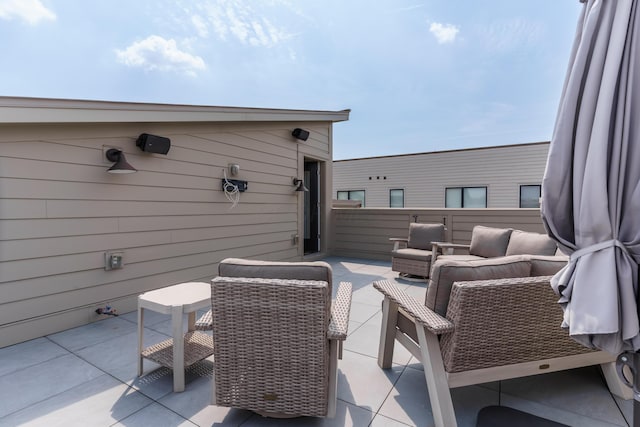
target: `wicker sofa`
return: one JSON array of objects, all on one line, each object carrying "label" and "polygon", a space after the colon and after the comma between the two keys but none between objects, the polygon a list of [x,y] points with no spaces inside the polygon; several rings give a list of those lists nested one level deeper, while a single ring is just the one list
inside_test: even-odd
[{"label": "wicker sofa", "polygon": [[[559,251],[555,242],[545,234],[530,232],[508,228],[496,228],[477,225],[473,228],[470,244],[455,244],[444,242],[432,242],[433,263],[437,258],[457,260],[475,260],[514,255],[529,255],[558,256],[560,261],[569,259]],[[458,252],[467,252],[462,255]]]},{"label": "wicker sofa", "polygon": [[402,344],[423,363],[435,425],[450,427],[457,425],[449,388],[598,364],[602,366],[610,391],[627,399],[631,397],[628,390],[621,385],[615,373],[615,355],[585,348],[569,338],[566,330],[561,328],[563,313],[549,282],[552,275],[565,265],[567,258],[560,256],[528,255],[508,255],[510,256],[466,260],[459,258],[442,257],[434,262],[424,302],[418,301],[406,293],[391,281],[374,281],[374,287],[384,294],[382,324],[378,360],[380,368],[390,368],[395,342]]}]

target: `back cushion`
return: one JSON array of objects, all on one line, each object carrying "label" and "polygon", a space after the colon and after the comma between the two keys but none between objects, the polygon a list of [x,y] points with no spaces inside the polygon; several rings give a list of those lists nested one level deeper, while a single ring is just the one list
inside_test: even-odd
[{"label": "back cushion", "polygon": [[527,232],[519,230],[513,230],[506,251],[506,255],[518,255],[522,254],[541,255],[554,255],[557,249],[556,242],[550,238],[545,234],[531,232]]},{"label": "back cushion", "polygon": [[426,295],[425,305],[440,315],[445,316],[453,283],[459,281],[485,280],[505,278],[526,277],[530,276],[530,263],[525,257],[519,256],[494,258],[472,261],[436,260],[433,267]]},{"label": "back cushion", "polygon": [[471,255],[475,255],[487,258],[504,256],[505,255],[512,229],[486,227],[478,225],[473,228],[469,252]]},{"label": "back cushion", "polygon": [[252,260],[233,258],[228,258],[221,261],[218,267],[218,275],[224,277],[237,277],[254,278],[277,279],[308,280],[324,281],[328,283],[330,292],[332,288],[332,271],[331,266],[327,263],[322,261],[306,262],[279,262]]},{"label": "back cushion", "polygon": [[408,247],[410,248],[431,250],[432,248],[431,242],[444,240],[444,224],[433,224],[411,223],[409,229]]}]

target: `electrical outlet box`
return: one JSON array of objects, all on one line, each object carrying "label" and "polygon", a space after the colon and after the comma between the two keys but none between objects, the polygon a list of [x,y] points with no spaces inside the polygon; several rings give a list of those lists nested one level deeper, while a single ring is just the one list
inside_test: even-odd
[{"label": "electrical outlet box", "polygon": [[105,264],[104,268],[107,270],[122,269],[124,264],[123,263],[123,252],[105,252]]},{"label": "electrical outlet box", "polygon": [[233,191],[237,186],[237,188],[239,192],[243,192],[247,190],[248,188],[248,182],[243,180],[229,179],[224,179],[223,177],[222,182],[222,190],[225,191]]}]

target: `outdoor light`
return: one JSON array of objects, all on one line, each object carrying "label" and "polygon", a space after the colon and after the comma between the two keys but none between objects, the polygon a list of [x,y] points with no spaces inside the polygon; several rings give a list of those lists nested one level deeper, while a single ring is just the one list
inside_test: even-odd
[{"label": "outdoor light", "polygon": [[292,132],[292,136],[302,141],[306,141],[310,135],[309,131],[299,128],[295,128]]},{"label": "outdoor light", "polygon": [[293,180],[293,185],[296,186],[295,192],[307,192],[310,190],[309,189],[305,187],[303,180],[295,178]]},{"label": "outdoor light", "polygon": [[126,161],[124,153],[118,149],[113,148],[107,150],[105,154],[107,159],[112,162],[116,162],[106,171],[109,173],[123,174],[136,172],[137,170]]}]

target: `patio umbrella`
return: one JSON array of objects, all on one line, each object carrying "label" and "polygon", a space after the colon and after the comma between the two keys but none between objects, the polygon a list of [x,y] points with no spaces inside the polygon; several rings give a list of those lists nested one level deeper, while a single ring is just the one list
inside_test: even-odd
[{"label": "patio umbrella", "polygon": [[637,0],[582,0],[583,6],[563,91],[542,185],[542,218],[548,233],[571,256],[568,265],[552,279],[552,286],[559,295],[564,311],[563,327],[568,327],[571,337],[588,347],[601,349],[616,354],[626,350],[636,351],[640,349],[638,310],[638,262],[640,256],[640,13]]}]

